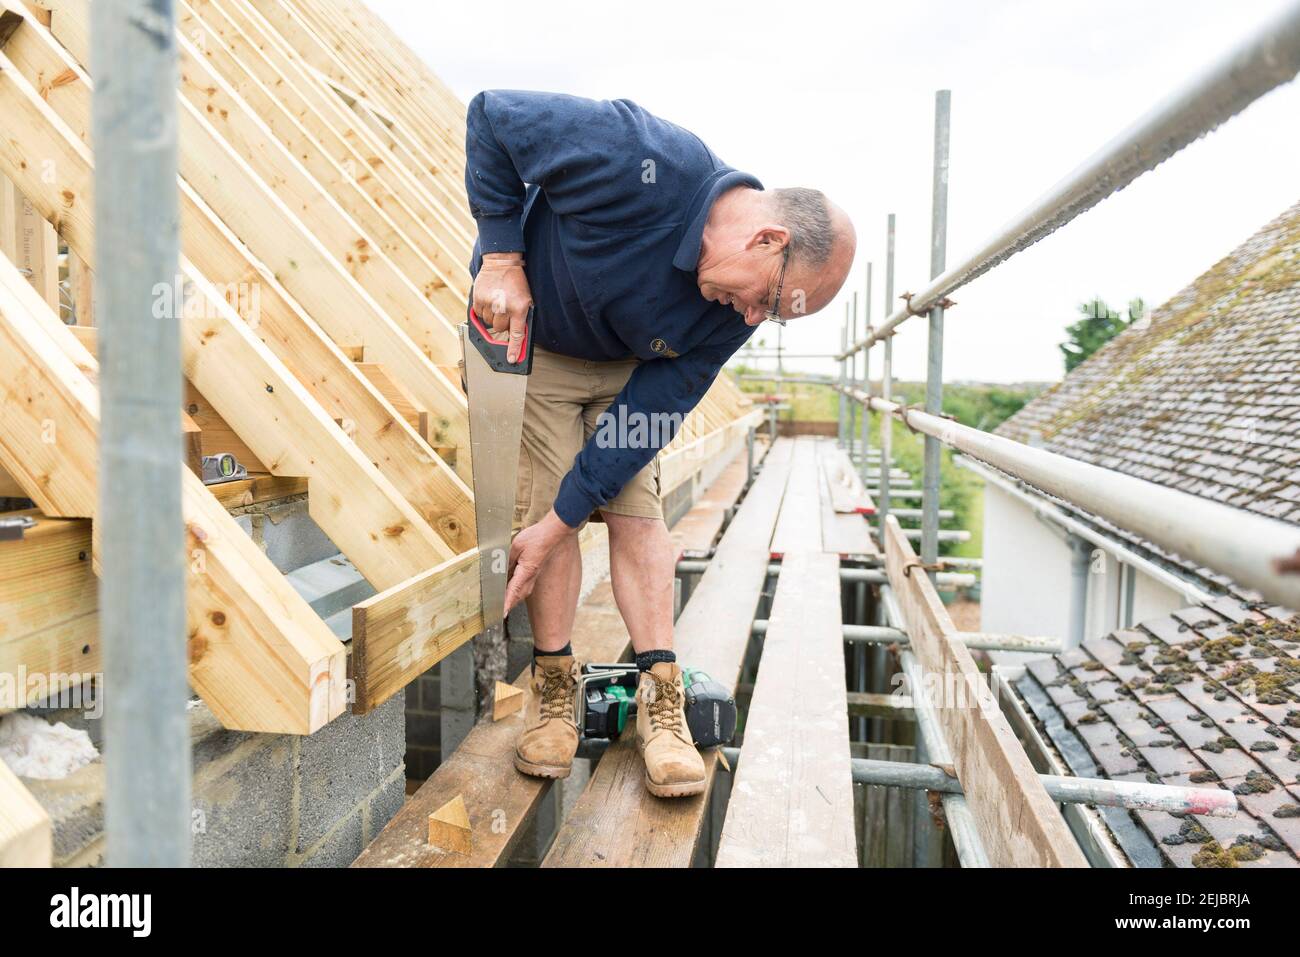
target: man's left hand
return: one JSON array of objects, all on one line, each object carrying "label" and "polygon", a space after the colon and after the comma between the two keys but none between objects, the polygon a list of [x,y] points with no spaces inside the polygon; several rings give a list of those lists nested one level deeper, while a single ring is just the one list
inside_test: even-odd
[{"label": "man's left hand", "polygon": [[520,531],[513,539],[509,552],[508,581],[505,605],[507,613],[517,603],[531,594],[538,574],[556,546],[569,535],[576,534],[576,530],[565,524],[552,509],[541,521]]}]

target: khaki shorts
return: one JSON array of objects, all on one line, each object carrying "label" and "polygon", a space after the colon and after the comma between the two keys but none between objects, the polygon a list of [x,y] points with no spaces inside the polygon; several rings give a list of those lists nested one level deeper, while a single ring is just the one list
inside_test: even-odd
[{"label": "khaki shorts", "polygon": [[[572,468],[575,458],[596,429],[599,415],[611,405],[640,361],[595,362],[563,356],[535,347],[532,371],[528,381],[518,473],[515,522],[525,528],[541,520],[552,507],[562,479]],[[657,457],[627,483],[617,496],[601,507],[600,511],[629,516],[663,519]]]}]

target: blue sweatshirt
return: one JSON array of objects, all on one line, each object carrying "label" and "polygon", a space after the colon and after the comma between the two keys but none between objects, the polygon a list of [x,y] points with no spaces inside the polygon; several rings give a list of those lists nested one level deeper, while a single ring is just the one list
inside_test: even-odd
[{"label": "blue sweatshirt", "polygon": [[561,483],[553,508],[573,528],[613,497],[671,440],[682,417],[699,403],[725,362],[755,332],[732,307],[705,300],[695,282],[703,229],[712,204],[725,190],[741,185],[762,189],[757,178],[726,166],[699,138],[626,100],[596,101],[559,94],[495,90],[482,92],[468,104],[466,183],[470,208],[480,231],[470,272],[477,274],[482,253],[525,251],[527,276],[535,305],[535,344],[562,355],[597,361],[642,359],[608,411],[617,423],[658,423],[611,445],[599,430],[584,446]]}]

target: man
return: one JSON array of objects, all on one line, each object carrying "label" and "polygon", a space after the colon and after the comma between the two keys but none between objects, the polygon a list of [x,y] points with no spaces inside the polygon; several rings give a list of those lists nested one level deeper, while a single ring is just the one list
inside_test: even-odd
[{"label": "man", "polygon": [[534,366],[527,389],[515,520],[523,526],[511,547],[507,608],[526,598],[534,636],[533,676],[515,763],[523,773],[556,779],[569,775],[579,736],[573,712],[580,668],[569,647],[582,574],[577,532],[596,511],[608,526],[612,587],[641,669],[636,728],[650,793],[668,798],[702,792],[706,769],[685,725],[682,677],[672,649],[674,557],[660,503],[656,454],[709,388],[723,365],[763,320],[815,312],[831,301],[850,271],[856,240],[849,218],[816,190],[764,190],[757,178],[724,165],[697,137],[625,100],[599,101],[536,92],[485,91],[468,107],[466,187],[479,234],[472,265],[474,311],[497,332],[510,335],[509,360],[518,359],[529,305],[534,306]]}]

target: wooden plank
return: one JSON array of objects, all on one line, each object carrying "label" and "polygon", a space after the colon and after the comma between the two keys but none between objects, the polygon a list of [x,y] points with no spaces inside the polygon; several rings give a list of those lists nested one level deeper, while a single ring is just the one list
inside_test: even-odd
[{"label": "wooden plank", "polygon": [[[333,233],[316,236],[276,193],[216,131],[203,113],[182,97],[180,101],[180,165],[183,179],[222,220],[223,228],[237,236],[336,342],[366,345],[371,360],[383,362],[436,418],[434,429],[440,443],[468,447],[468,423],[464,395],[444,377],[379,302],[324,246],[326,240],[338,248],[347,242]],[[56,65],[70,72],[68,81],[42,92],[72,130],[88,130],[91,84],[41,26],[29,21],[15,36],[7,48],[16,68],[20,66],[28,85],[43,75],[54,75]],[[212,270],[194,255],[196,266],[212,279],[243,281],[248,270]],[[56,8],[53,18],[55,37],[75,16]],[[69,196],[90,195],[89,182],[77,193],[64,189],[55,209],[70,205]],[[182,189],[182,232],[187,231],[190,196]],[[465,479],[471,475],[467,456],[459,457],[456,468]],[[440,348],[453,349],[454,332],[448,327]],[[56,179],[63,176],[62,158],[54,162]]]},{"label": "wooden plank", "polygon": [[789,482],[771,544],[771,554],[775,557],[798,551],[822,551],[822,535],[820,477],[816,439],[809,437],[793,438],[793,458]]},{"label": "wooden plank", "polygon": [[17,0],[0,0],[0,47],[1,49],[17,29],[23,23],[23,16],[16,8]]},{"label": "wooden plank", "polygon": [[[342,712],[345,706],[345,649],[195,476],[183,469],[182,501],[186,519],[188,567],[187,620],[191,683],[227,727],[253,731],[309,734]],[[96,468],[99,395],[79,365],[96,363],[7,261],[0,261],[0,379],[20,401],[0,403],[0,459],[47,514],[94,513],[97,495]],[[45,441],[52,424],[58,441]]]},{"label": "wooden plank", "polygon": [[235,432],[214,407],[188,379],[183,384],[183,394],[184,410],[200,428],[200,447],[202,455],[232,454],[249,473],[270,472],[267,467]]},{"label": "wooden plank", "polygon": [[823,551],[844,556],[879,557],[879,550],[871,533],[871,527],[866,514],[854,511],[840,512],[833,505],[833,484],[836,460],[843,456],[831,440],[814,440],[818,446],[820,467],[819,484]]},{"label": "wooden plank", "polygon": [[967,648],[952,639],[957,631],[897,521],[892,515],[886,523],[886,553],[888,577],[906,624],[911,649],[920,664],[927,687],[910,689],[912,696],[927,694],[954,757],[954,766],[988,857],[994,866],[1086,866],[1085,859],[1010,728]]},{"label": "wooden plank", "polygon": [[[660,454],[660,487],[663,495],[667,495],[688,480],[700,470],[705,462],[715,457],[728,446],[744,437],[749,428],[762,419],[760,414],[752,413],[733,420],[720,427],[692,439],[685,428]],[[695,412],[699,412],[717,401],[712,388]]]},{"label": "wooden plank", "polygon": [[52,823],[47,813],[4,762],[0,760],[0,868],[23,867],[52,867]]},{"label": "wooden plank", "polygon": [[[0,542],[0,675],[9,675],[23,699],[17,706],[29,705],[62,687],[82,684],[81,678],[103,672],[97,624],[98,587],[91,561],[91,528],[89,520],[50,518],[33,509],[8,515],[27,515],[38,523],[24,533],[23,539]],[[17,702],[0,700],[0,711]]]},{"label": "wooden plank", "polygon": [[73,320],[77,326],[93,327],[95,323],[93,271],[87,265],[74,251],[68,250],[68,265],[70,296],[73,307]]},{"label": "wooden plank", "polygon": [[477,550],[455,557],[395,585],[353,606],[352,654],[349,665],[355,690],[353,712],[359,714],[369,712],[482,630],[479,584],[479,554]]},{"label": "wooden plank", "polygon": [[209,490],[217,501],[228,510],[299,495],[305,495],[308,491],[308,484],[305,478],[271,476],[270,474],[250,475],[250,479],[208,486]]},{"label": "wooden plank", "polygon": [[[345,422],[345,430],[455,552],[470,547],[475,536],[472,502],[466,485],[401,418],[263,266],[250,258],[247,251],[183,181],[181,185],[183,251],[206,276],[224,276],[231,304],[332,416]],[[77,92],[83,84],[68,83],[52,87],[43,101],[14,67],[0,69],[0,111],[13,118],[12,135],[0,141],[0,170],[9,173],[58,225],[67,243],[86,261],[93,264],[93,225],[90,214],[93,174],[86,146],[69,134],[68,121],[82,128],[89,123],[88,100]],[[29,22],[16,36],[9,51],[23,58],[24,68],[37,75],[68,63],[47,33]],[[40,157],[52,157],[53,183],[36,174]]]},{"label": "wooden plank", "polygon": [[18,187],[6,177],[0,177],[0,202],[4,209],[0,217],[5,229],[12,232],[0,245],[0,249],[24,275],[47,304],[58,313],[60,303],[59,288],[58,238],[55,231]]},{"label": "wooden plank", "polygon": [[[493,867],[503,865],[552,782],[519,774],[514,768],[512,758],[522,719],[520,712],[500,721],[480,720],[461,743],[353,863],[353,867]],[[574,651],[581,661],[619,661],[629,646],[629,637],[614,600],[611,585],[605,579],[578,608],[572,639]],[[458,794],[465,798],[474,839],[470,855],[446,854],[423,841],[428,814]],[[526,688],[529,675],[527,668],[515,678],[514,687]]]},{"label": "wooden plank", "polygon": [[748,461],[745,448],[741,448],[687,514],[676,522],[670,532],[671,539],[679,557],[685,554],[705,554],[710,550],[729,509],[733,508],[743,489],[747,479]]},{"label": "wooden plank", "polygon": [[[250,472],[264,472],[266,468],[192,384],[185,380],[183,384],[183,408],[181,414],[181,426],[183,449],[186,465],[202,479],[202,456],[229,452]],[[74,325],[68,329],[91,356],[98,356],[98,327]]]},{"label": "wooden plank", "polygon": [[346,104],[322,84],[315,73],[261,16],[254,5],[237,0],[194,0],[189,4],[201,16],[207,30],[221,36],[243,63],[279,95],[288,90],[286,104],[317,137],[331,154],[353,164],[363,188],[405,229],[434,264],[445,267],[447,280],[467,297],[470,277],[462,265],[468,261],[473,241],[457,213],[432,200],[399,156],[377,138]]},{"label": "wooden plank", "polygon": [[[629,728],[606,752],[558,833],[543,867],[586,866],[690,866],[708,804],[708,786],[702,795],[669,800],[652,797],[644,787],[644,766],[635,744],[635,728]],[[700,668],[727,687],[734,689],[749,639],[757,601],[765,583],[772,534],[790,474],[792,443],[780,440],[767,455],[766,463],[729,527],[675,627],[675,648],[682,665]],[[709,785],[716,770],[716,752],[703,753]]]},{"label": "wooden plank", "polygon": [[431,199],[446,208],[450,222],[457,223],[466,239],[471,239],[473,226],[466,204],[463,177],[463,154],[456,146],[463,141],[463,128],[458,139],[411,139],[403,128],[420,120],[399,100],[391,82],[368,83],[352,72],[359,66],[365,73],[366,67],[338,44],[328,44],[316,33],[315,25],[305,21],[301,15],[305,11],[292,9],[288,3],[257,4],[258,11],[305,62],[337,84],[357,90],[380,103],[401,121],[401,127],[390,128],[390,133],[397,138],[397,155],[416,177]]},{"label": "wooden plank", "polygon": [[848,712],[850,716],[881,718],[892,720],[915,720],[911,696],[888,693],[849,692],[847,696]]},{"label": "wooden plank", "polygon": [[774,598],[753,695],[746,718],[743,745],[716,859],[716,867],[858,867],[854,825],[838,557],[818,552],[796,551],[785,555]]},{"label": "wooden plank", "polygon": [[26,494],[19,483],[4,469],[0,467],[0,498],[27,498]]},{"label": "wooden plank", "polygon": [[310,516],[376,588],[388,588],[450,557],[450,549],[374,465],[363,454],[233,310],[187,262],[181,266],[192,288],[181,323],[183,374],[215,402],[220,413],[244,437],[272,473],[308,477],[314,493],[308,499]]},{"label": "wooden plank", "polygon": [[[366,185],[380,183],[378,176],[360,176],[359,170],[370,170],[360,155],[351,155],[349,144],[331,135],[328,146],[316,137],[332,132],[317,120],[310,132],[305,122],[315,119],[315,111],[305,104],[295,85],[266,61],[262,50],[241,42],[238,56],[225,39],[239,43],[243,36],[214,3],[199,4],[215,29],[201,19],[191,4],[178,4],[178,37],[202,36],[203,43],[182,51],[182,71],[185,75],[189,58],[200,53],[212,71],[238,95],[267,130],[273,132],[284,147],[392,261],[419,294],[437,306],[445,320],[462,316],[466,307],[466,290],[451,275],[465,275],[465,262],[444,253],[436,243],[419,246],[410,231],[422,229],[401,200],[385,188],[375,195]],[[203,108],[225,94],[196,73],[194,86],[181,88]]]},{"label": "wooden plank", "polygon": [[856,513],[866,515],[875,515],[875,506],[857,471],[853,466],[846,451],[840,448],[832,441],[821,442],[822,463],[833,502],[834,511],[838,513]]},{"label": "wooden plank", "polygon": [[389,376],[381,364],[362,362],[357,366],[400,415],[407,420],[421,437],[428,441],[430,437],[429,430],[429,411],[421,407],[411,394],[396,380]]}]

